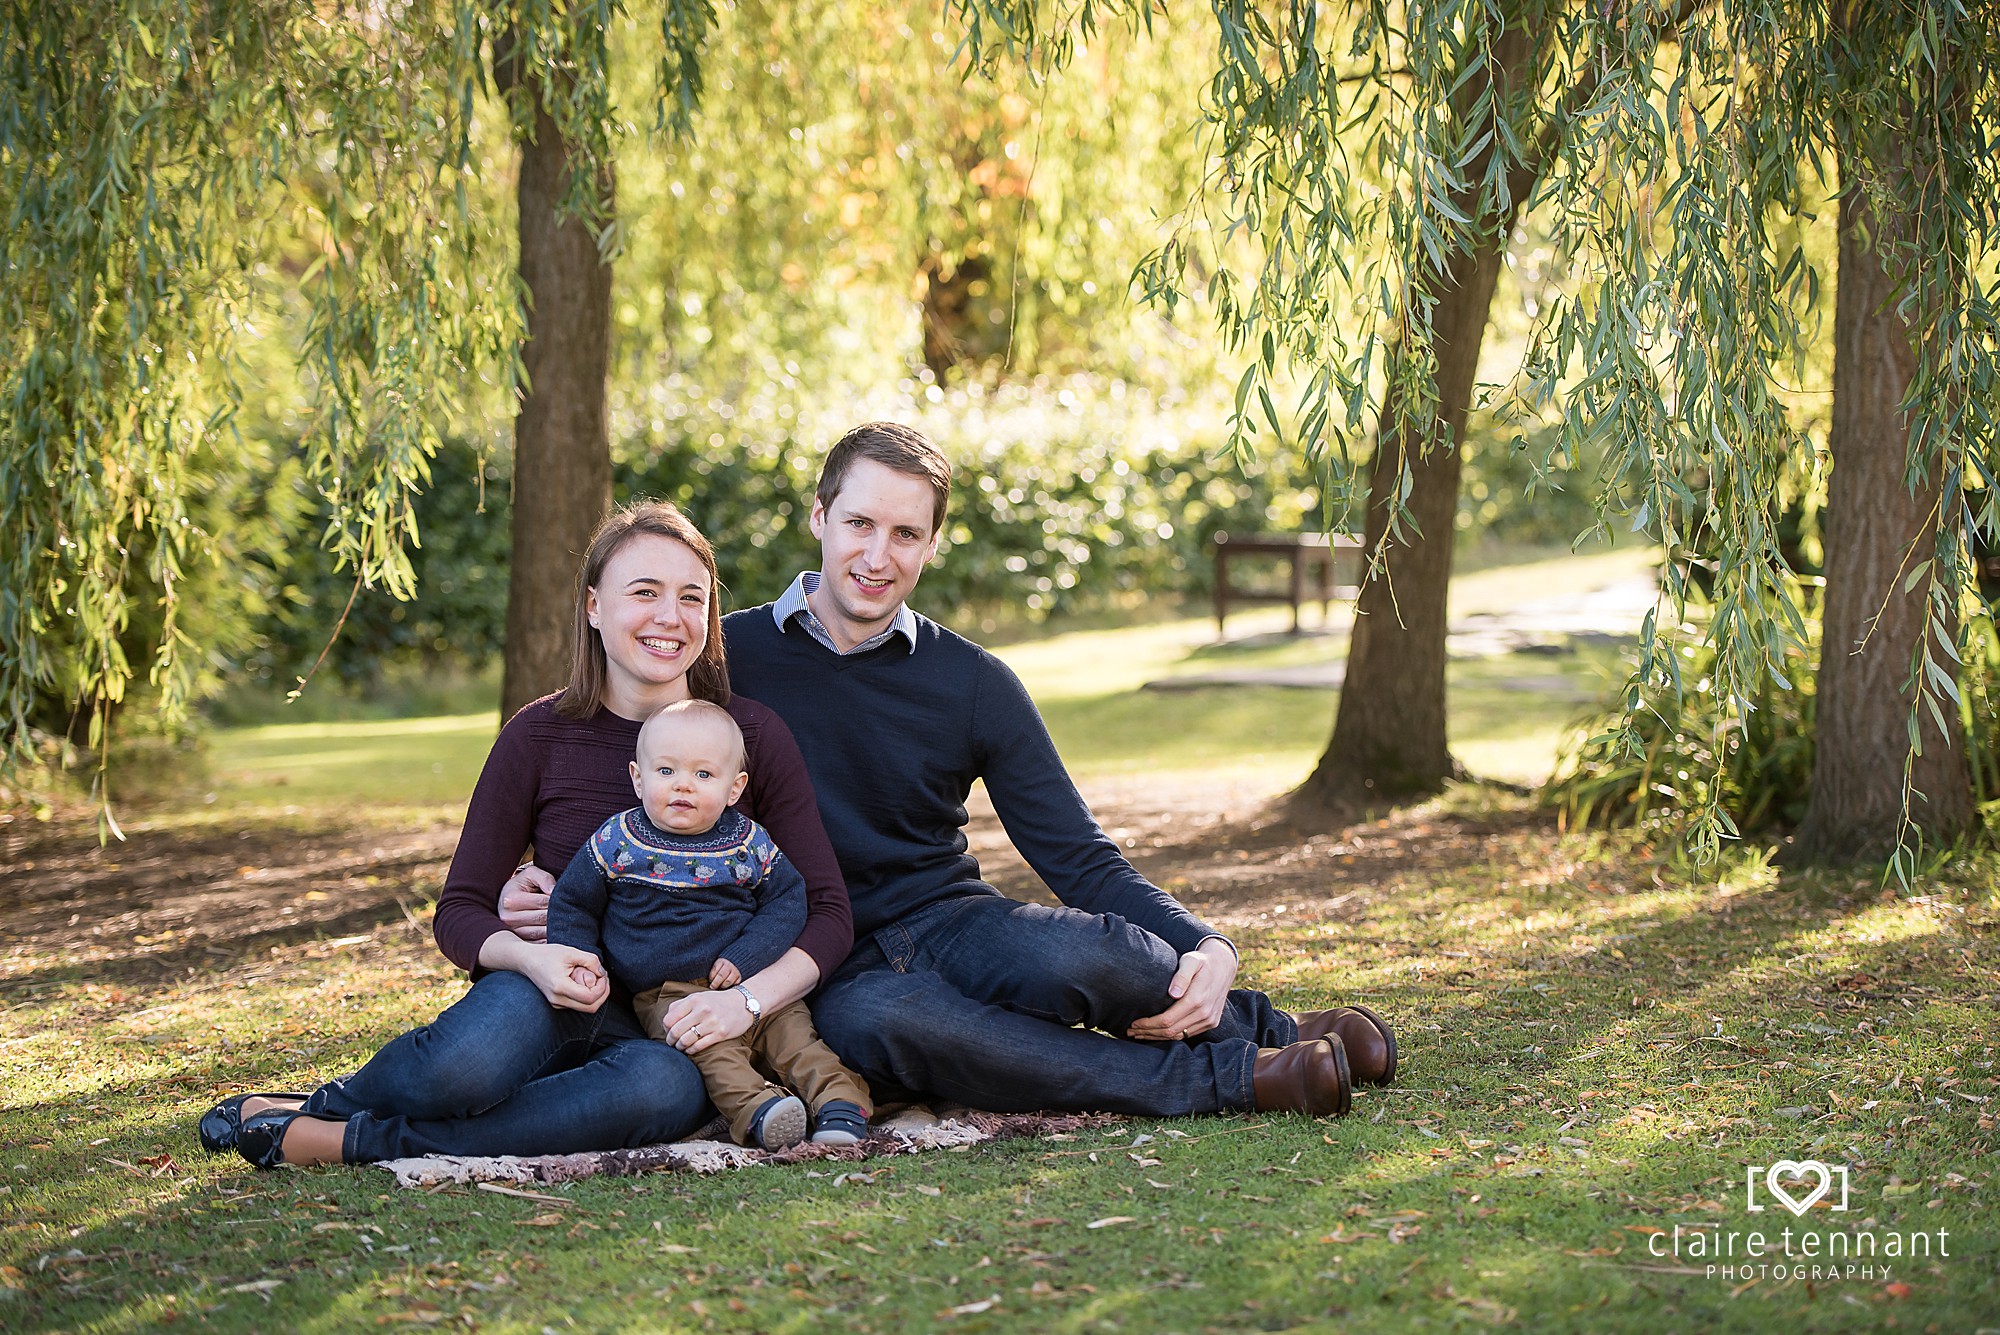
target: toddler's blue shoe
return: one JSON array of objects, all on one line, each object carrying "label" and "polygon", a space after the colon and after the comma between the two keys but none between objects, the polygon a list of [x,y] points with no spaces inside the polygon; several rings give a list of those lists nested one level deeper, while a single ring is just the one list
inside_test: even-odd
[{"label": "toddler's blue shoe", "polygon": [[820,1108],[814,1120],[811,1139],[815,1144],[852,1145],[865,1139],[868,1129],[867,1118],[856,1104],[844,1100],[830,1100]]}]

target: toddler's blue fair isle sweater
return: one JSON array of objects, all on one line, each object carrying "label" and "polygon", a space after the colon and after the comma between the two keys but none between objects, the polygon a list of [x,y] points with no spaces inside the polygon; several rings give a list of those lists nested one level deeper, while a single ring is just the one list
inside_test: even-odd
[{"label": "toddler's blue fair isle sweater", "polygon": [[715,959],[727,957],[746,979],[776,961],[801,933],[806,909],[804,881],[760,825],[729,809],[708,833],[689,836],[659,830],[638,807],[606,821],[575,855],[553,889],[548,916],[548,941],[593,951],[602,959],[615,983],[634,995],[671,980],[690,981],[706,978]]}]

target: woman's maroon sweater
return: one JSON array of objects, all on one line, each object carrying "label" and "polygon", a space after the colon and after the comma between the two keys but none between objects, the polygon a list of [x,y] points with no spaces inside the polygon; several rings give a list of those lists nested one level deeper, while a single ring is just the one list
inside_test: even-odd
[{"label": "woman's maroon sweater", "polygon": [[[531,845],[537,865],[559,877],[576,851],[605,820],[637,803],[629,769],[641,724],[601,709],[592,718],[572,721],[557,714],[554,694],[523,707],[501,730],[470,799],[466,819],[436,911],[433,934],[443,955],[476,974],[478,951],[490,935],[506,929],[497,914],[499,892]],[[853,938],[851,911],[839,867],[825,833],[803,759],[790,730],[772,710],[738,695],[727,706],[744,734],[749,784],[735,808],[764,826],[807,882],[807,922],[795,944],[813,958],[823,981],[847,957]]]}]

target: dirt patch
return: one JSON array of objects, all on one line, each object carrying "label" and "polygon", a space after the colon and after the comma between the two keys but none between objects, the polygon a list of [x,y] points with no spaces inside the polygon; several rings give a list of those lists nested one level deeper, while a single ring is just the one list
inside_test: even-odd
[{"label": "dirt patch", "polygon": [[[1278,814],[1278,795],[1149,780],[1095,785],[1086,795],[1100,823],[1138,869],[1216,927],[1229,931],[1269,922],[1278,908],[1298,919],[1347,919],[1357,916],[1369,902],[1409,881],[1457,868],[1483,868],[1519,857],[1522,835],[1549,827],[1544,817],[1518,806],[1473,816],[1422,806],[1332,829],[1305,829]],[[1013,897],[1054,902],[1040,881],[1012,848],[990,806],[979,793],[971,807],[970,843],[989,881]]]},{"label": "dirt patch", "polygon": [[[230,969],[300,941],[355,936],[418,917],[440,889],[458,831],[454,825],[398,830],[347,824],[264,824],[232,829],[136,829],[125,842],[100,847],[92,824],[73,820],[31,827],[9,826],[0,853],[0,997],[21,997],[43,984],[78,978],[134,984]],[[1471,818],[1422,808],[1332,831],[1304,831],[1270,815],[1271,794],[1147,780],[1094,784],[1086,794],[1104,827],[1142,872],[1222,930],[1237,931],[1273,921],[1351,920],[1404,882],[1454,867],[1487,867],[1512,856],[1537,819],[1518,810]],[[1007,841],[1001,824],[979,794],[967,836],[989,879],[1010,896],[1054,902]]]},{"label": "dirt patch", "polygon": [[363,933],[413,914],[438,893],[456,837],[455,826],[398,831],[330,823],[308,828],[267,824],[230,830],[134,830],[125,841],[100,846],[93,823],[68,821],[9,831],[0,853],[0,996],[16,996],[42,982],[72,978],[141,983],[192,972],[227,969],[290,942]]}]

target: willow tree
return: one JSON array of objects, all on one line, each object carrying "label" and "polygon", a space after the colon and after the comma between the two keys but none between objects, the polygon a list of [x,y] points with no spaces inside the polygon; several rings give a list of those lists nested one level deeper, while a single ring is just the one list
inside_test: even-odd
[{"label": "willow tree", "polygon": [[[1218,315],[1233,341],[1253,354],[1237,390],[1239,441],[1266,431],[1280,448],[1290,439],[1329,464],[1335,509],[1352,513],[1363,459],[1368,483],[1361,517],[1368,560],[1334,730],[1320,762],[1293,800],[1308,815],[1359,800],[1393,800],[1435,792],[1459,770],[1448,748],[1445,679],[1446,606],[1462,460],[1493,293],[1521,213],[1562,198],[1578,177],[1630,170],[1595,160],[1593,121],[1624,99],[1647,97],[1661,49],[1702,7],[1694,0],[1655,9],[1640,6],[1607,23],[1589,6],[1528,0],[1401,8],[1384,4],[1291,7],[1281,24],[1253,6],[1219,4],[1220,58],[1209,104],[1228,190],[1215,196],[1233,225],[1261,241],[1257,268],[1247,271],[1216,255]],[[1164,247],[1147,268],[1149,289],[1171,300],[1200,233],[1185,233]],[[1290,428],[1272,394],[1279,375],[1295,367],[1306,383]]]},{"label": "willow tree", "polygon": [[[1901,683],[1821,696],[1818,730],[1827,737],[1893,713],[1906,736],[1905,765],[1837,763],[1904,819],[1950,834],[1965,807],[1921,756],[1951,750],[1959,608],[1969,586],[1966,534],[1994,526],[1996,302],[1996,15],[1991,6],[1936,0],[1825,9],[1753,0],[1608,6],[1505,0],[1266,7],[1216,0],[1216,71],[1207,108],[1218,170],[1143,275],[1151,295],[1172,304],[1203,273],[1227,336],[1247,355],[1237,394],[1238,443],[1264,438],[1326,460],[1333,507],[1353,511],[1366,458],[1369,573],[1334,735],[1302,801],[1432,790],[1453,770],[1444,738],[1443,607],[1457,463],[1492,278],[1516,217],[1531,216],[1564,268],[1516,366],[1488,389],[1504,412],[1557,424],[1544,466],[1554,474],[1601,450],[1601,522],[1720,556],[1710,610],[1693,617],[1681,569],[1673,567],[1624,696],[1629,710],[1677,708],[1681,649],[1695,636],[1711,646],[1708,688],[1725,704],[1719,757],[1766,679],[1783,685],[1810,637],[1778,542],[1777,493],[1786,465],[1813,451],[1789,409],[1817,278],[1782,224],[1818,208],[1801,165],[1842,144],[1848,278],[1835,340],[1886,314],[1898,331],[1889,413],[1858,432],[1907,447],[1858,489],[1874,495],[1894,476],[1912,502],[1883,526],[1836,502],[1828,545],[1860,553],[1865,579],[1829,573],[1828,606],[1874,605],[1838,632],[1906,664]],[[1055,41],[1033,5],[964,1],[975,43],[1024,50]],[[1698,853],[1732,832],[1716,783],[1705,784],[1685,814]],[[1927,609],[1913,619],[1898,607],[1897,586]],[[1867,282],[1869,255],[1888,265],[1888,283]],[[1249,238],[1249,258],[1211,239]],[[1304,387],[1280,408],[1286,378]],[[1926,752],[1923,718],[1941,730]]]},{"label": "willow tree", "polygon": [[[416,0],[387,17],[377,5],[123,0],[107,5],[56,2],[0,13],[0,352],[0,677],[10,763],[28,750],[34,702],[59,689],[88,713],[93,745],[136,675],[151,681],[167,718],[183,713],[202,653],[179,621],[189,568],[216,559],[217,535],[204,530],[197,460],[229,454],[233,414],[245,398],[243,351],[275,288],[307,312],[295,359],[310,406],[299,444],[305,478],[331,517],[323,541],[360,584],[409,593],[413,504],[443,433],[460,423],[485,385],[519,387],[526,436],[561,434],[576,415],[542,411],[555,396],[603,401],[602,366],[570,375],[560,331],[548,329],[571,278],[612,252],[605,173],[616,128],[605,93],[605,31],[621,11],[613,1],[573,6]],[[526,150],[522,260],[534,378],[518,378],[523,301],[497,211],[481,207],[474,142],[498,105],[486,95],[497,42],[512,119]],[[702,0],[665,5],[657,89],[662,123],[684,126],[699,92],[697,57],[711,10]],[[581,488],[601,512],[606,489],[589,467],[558,461],[530,498],[530,515]],[[540,532],[533,550],[582,545],[566,533]],[[538,281],[537,255],[559,252],[553,283]],[[301,269],[272,259],[302,245],[311,258]],[[523,631],[561,641],[561,621]],[[607,455],[601,431],[574,444]]]}]

